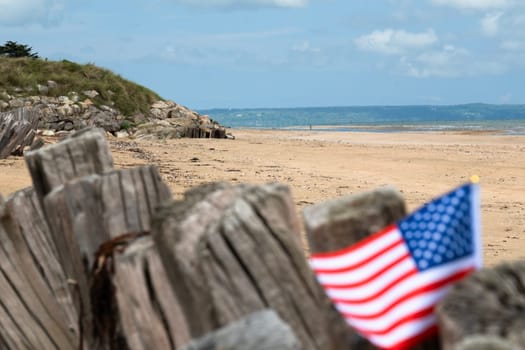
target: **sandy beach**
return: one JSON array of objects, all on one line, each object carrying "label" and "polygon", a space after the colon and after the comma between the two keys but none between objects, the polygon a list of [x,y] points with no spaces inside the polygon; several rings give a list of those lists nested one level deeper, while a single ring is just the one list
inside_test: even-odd
[{"label": "sandy beach", "polygon": [[[180,198],[185,190],[206,182],[219,181],[256,183],[281,182],[291,187],[298,211],[310,204],[387,185],[393,186],[402,192],[410,210],[468,180],[472,174],[480,175],[482,187],[482,216],[485,263],[490,265],[507,260],[525,258],[525,182],[525,136],[507,136],[490,133],[391,133],[333,132],[269,130],[232,130],[236,140],[198,139],[183,139],[157,142],[110,138],[110,143],[116,167],[130,167],[145,164],[156,164],[163,178],[170,186],[175,196]],[[30,184],[30,178],[22,158],[11,157],[0,161],[0,193],[5,196]]]}]

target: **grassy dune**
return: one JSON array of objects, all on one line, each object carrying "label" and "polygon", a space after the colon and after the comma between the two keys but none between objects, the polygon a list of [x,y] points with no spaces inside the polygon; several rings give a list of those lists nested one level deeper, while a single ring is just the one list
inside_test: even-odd
[{"label": "grassy dune", "polygon": [[51,80],[56,82],[59,86],[49,89],[48,96],[55,96],[67,95],[74,91],[83,97],[82,92],[88,90],[96,90],[100,95],[92,99],[96,105],[112,105],[125,115],[131,115],[137,112],[147,113],[153,102],[162,99],[156,93],[144,87],[125,79],[109,70],[98,67],[93,64],[78,64],[67,60],[59,61],[49,61],[40,59],[22,58],[12,58],[0,57],[0,92],[5,91],[9,94],[24,96],[39,95],[38,84],[47,86],[47,81]]}]

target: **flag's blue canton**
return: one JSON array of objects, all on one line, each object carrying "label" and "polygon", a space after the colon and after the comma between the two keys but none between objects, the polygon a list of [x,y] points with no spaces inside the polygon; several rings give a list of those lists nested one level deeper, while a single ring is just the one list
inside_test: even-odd
[{"label": "flag's blue canton", "polygon": [[438,265],[462,258],[473,253],[474,248],[470,193],[471,189],[470,185],[466,185],[429,203],[398,223],[402,235],[420,271],[426,270]]}]

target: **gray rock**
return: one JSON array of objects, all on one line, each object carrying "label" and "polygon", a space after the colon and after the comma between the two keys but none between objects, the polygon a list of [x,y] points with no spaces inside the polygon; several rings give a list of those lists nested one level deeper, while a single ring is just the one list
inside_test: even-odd
[{"label": "gray rock", "polygon": [[100,93],[95,90],[85,90],[87,91],[83,91],[83,94],[88,97],[90,98],[94,98],[99,95],[99,94]]},{"label": "gray rock", "polygon": [[17,108],[22,107],[25,105],[25,101],[23,99],[19,98],[14,98],[9,101],[9,107],[13,108]]},{"label": "gray rock", "polygon": [[79,95],[75,92],[71,92],[69,95],[70,100],[74,103],[80,102],[79,101]]},{"label": "gray rock", "polygon": [[151,107],[157,109],[166,109],[170,107],[166,102],[162,101],[158,101],[154,103],[153,103]]},{"label": "gray rock", "polygon": [[57,111],[60,116],[71,116],[73,113],[73,108],[68,105],[64,105],[57,108]]},{"label": "gray rock", "polygon": [[151,115],[158,119],[164,119],[166,117],[166,113],[163,112],[163,110],[155,108],[152,108],[150,111]]},{"label": "gray rock", "polygon": [[48,80],[47,83],[47,85],[49,88],[50,89],[56,88],[58,85],[55,81],[51,80]]},{"label": "gray rock", "polygon": [[58,99],[58,103],[63,104],[70,104],[72,103],[67,96],[59,96]]},{"label": "gray rock", "polygon": [[130,136],[128,132],[125,130],[120,130],[122,131],[118,131],[115,133],[115,137],[120,138],[125,138]]},{"label": "gray rock", "polygon": [[41,135],[44,136],[55,136],[55,131],[53,130],[42,130]]},{"label": "gray rock", "polygon": [[107,112],[116,114],[117,112],[116,110],[106,105],[102,105],[101,104],[100,109]]},{"label": "gray rock", "polygon": [[89,125],[98,127],[112,133],[116,132],[120,130],[120,122],[116,120],[115,116],[110,113],[102,111],[98,111],[91,116],[89,121]]},{"label": "gray rock", "polygon": [[62,130],[65,131],[70,131],[74,130],[74,123],[71,121],[65,121]]},{"label": "gray rock", "polygon": [[43,95],[47,95],[49,92],[49,87],[45,85],[36,84],[36,89],[37,89],[39,94]]}]

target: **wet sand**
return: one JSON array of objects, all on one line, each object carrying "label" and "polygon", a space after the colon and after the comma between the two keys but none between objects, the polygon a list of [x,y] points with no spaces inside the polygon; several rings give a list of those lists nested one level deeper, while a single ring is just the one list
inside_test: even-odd
[{"label": "wet sand", "polygon": [[[116,167],[130,167],[145,164],[155,164],[177,198],[181,197],[185,190],[206,182],[219,181],[258,183],[281,182],[290,186],[299,212],[305,206],[340,196],[373,189],[379,186],[390,185],[401,191],[410,210],[468,180],[474,174],[481,176],[484,255],[487,266],[506,260],[525,258],[525,149],[525,136],[507,136],[484,132],[438,133],[380,133],[271,130],[233,130],[236,140],[185,139],[157,142],[110,138],[110,142]],[[0,193],[5,195],[31,184],[23,159],[11,157],[0,161]]]}]

